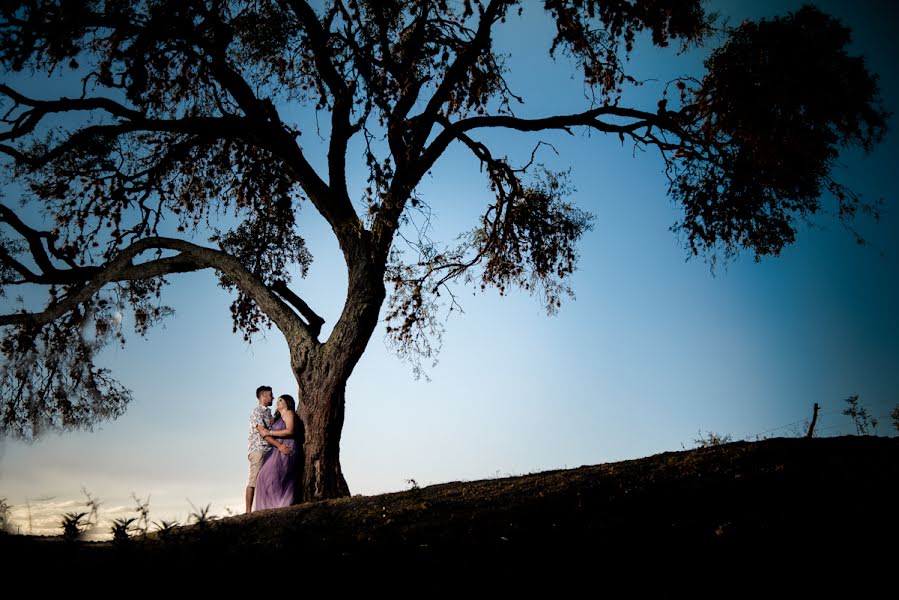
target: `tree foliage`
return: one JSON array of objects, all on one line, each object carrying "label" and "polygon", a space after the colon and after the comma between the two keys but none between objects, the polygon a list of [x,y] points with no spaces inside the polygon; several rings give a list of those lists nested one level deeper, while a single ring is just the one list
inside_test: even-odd
[{"label": "tree foliage", "polygon": [[686,149],[687,159],[677,169],[671,188],[672,197],[685,207],[685,218],[677,227],[685,233],[694,254],[721,248],[730,256],[742,248],[751,249],[757,257],[776,255],[796,238],[796,221],[822,210],[821,195],[826,189],[837,201],[837,214],[846,222],[860,209],[873,212],[856,194],[832,178],[831,172],[841,149],[854,143],[869,151],[885,132],[885,116],[879,101],[876,77],[866,70],[862,58],[848,55],[850,32],[837,21],[808,5],[790,16],[742,24],[731,31],[728,41],[705,62],[708,74],[696,89],[683,88],[687,104],[680,112],[687,117],[691,137],[700,141],[696,148]]},{"label": "tree foliage", "polygon": [[[38,98],[0,82],[0,148],[9,185],[0,212],[0,281],[3,291],[29,290],[17,309],[2,316],[2,432],[29,438],[44,430],[85,426],[122,413],[131,395],[93,361],[102,345],[126,341],[119,323],[129,314],[139,335],[171,313],[161,296],[169,275],[214,268],[224,287],[234,290],[233,324],[247,339],[264,327],[276,326],[287,337],[298,378],[324,356],[345,381],[364,349],[389,287],[386,328],[400,355],[416,360],[434,352],[441,302],[455,303],[451,285],[457,281],[499,289],[522,288],[536,294],[551,313],[571,291],[568,282],[577,262],[577,242],[591,225],[591,214],[575,206],[566,174],[546,170],[535,160],[516,165],[488,141],[491,129],[524,132],[591,130],[660,152],[670,180],[669,194],[685,211],[679,229],[693,254],[776,254],[795,239],[797,222],[823,209],[820,194],[830,192],[842,219],[872,208],[831,177],[839,150],[854,143],[868,150],[886,130],[876,79],[848,50],[849,30],[814,8],[725,30],[727,41],[710,55],[703,79],[677,78],[654,107],[626,106],[627,90],[639,83],[625,68],[635,43],[688,46],[714,40],[717,24],[697,0],[546,0],[542,6],[509,0],[335,0],[316,7],[302,0],[18,0],[0,7],[0,64],[6,73],[64,74],[77,91],[54,98]],[[522,118],[514,112],[523,100],[508,84],[506,63],[491,34],[517,12],[542,9],[555,26],[550,54],[567,56],[583,78],[588,97],[582,112]],[[477,158],[493,194],[479,221],[454,246],[400,233],[414,211],[430,214],[418,185],[452,144]],[[326,219],[344,255],[349,281],[347,302],[329,340],[319,340],[323,320],[291,286],[290,274],[305,276],[312,259],[301,234],[303,205]],[[313,167],[318,143],[293,115],[305,110],[324,116],[324,168]],[[364,163],[369,177],[361,196],[347,185],[347,162]]]}]

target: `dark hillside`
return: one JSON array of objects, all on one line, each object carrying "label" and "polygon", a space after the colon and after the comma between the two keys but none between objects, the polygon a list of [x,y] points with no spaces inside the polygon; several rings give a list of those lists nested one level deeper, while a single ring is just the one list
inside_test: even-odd
[{"label": "dark hillside", "polygon": [[896,568],[899,495],[899,438],[841,437],[816,439],[775,439],[661,454],[642,459],[499,479],[450,483],[377,496],[349,498],[259,512],[181,528],[166,540],[135,541],[125,549],[108,543],[68,545],[58,539],[5,536],[3,544],[17,569],[53,564],[55,571],[125,573],[140,564],[142,571],[167,574],[207,572],[222,578],[242,572],[240,565],[264,564],[263,573],[284,561],[306,574],[336,573],[344,586],[370,581],[419,582],[443,580],[446,585],[480,577],[525,586],[557,580],[575,586],[574,577],[613,577],[635,568],[646,569],[646,585],[658,584],[654,577],[665,574],[744,573],[747,584],[761,577],[796,576],[803,563],[814,564],[818,584],[825,565],[845,565],[861,574],[878,561]]}]

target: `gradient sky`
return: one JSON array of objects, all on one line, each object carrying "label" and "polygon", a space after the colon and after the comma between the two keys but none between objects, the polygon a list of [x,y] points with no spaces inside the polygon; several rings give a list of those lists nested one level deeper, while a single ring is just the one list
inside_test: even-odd
[{"label": "gradient sky", "polygon": [[[680,213],[668,198],[660,160],[610,136],[490,134],[495,152],[525,161],[538,138],[553,143],[560,155],[542,151],[538,158],[552,169],[570,168],[575,203],[596,215],[595,228],[581,241],[579,269],[572,279],[577,296],[548,318],[536,298],[514,292],[505,297],[459,287],[457,293],[465,313],[450,315],[439,362],[422,381],[386,347],[381,326],[349,381],[341,457],[351,493],[367,495],[450,481],[498,477],[621,460],[694,447],[696,437],[711,432],[743,439],[800,434],[816,401],[823,409],[817,425],[822,436],[855,433],[842,399],[854,393],[881,423],[877,433],[894,436],[887,414],[899,401],[899,210],[895,172],[899,151],[899,122],[893,116],[889,135],[873,154],[846,153],[836,177],[870,200],[885,199],[881,223],[860,220],[856,225],[872,244],[861,248],[834,219],[818,218],[781,257],[755,263],[749,254],[715,270],[688,255],[670,228]],[[13,520],[23,533],[58,533],[62,513],[84,509],[84,489],[100,501],[103,520],[136,515],[132,494],[149,501],[151,519],[187,521],[193,506],[220,516],[242,510],[247,468],[245,432],[257,385],[270,384],[277,393],[296,393],[283,337],[275,329],[248,345],[231,330],[228,294],[217,287],[212,273],[172,277],[164,298],[177,314],[143,339],[106,351],[101,359],[135,395],[126,415],[89,432],[53,435],[33,444],[0,439],[0,496],[13,505]],[[515,111],[522,117],[581,110],[586,106],[581,81],[565,57],[552,66],[545,57],[551,30],[538,11],[530,10],[496,30],[497,43],[509,52],[509,82],[527,103]],[[471,227],[491,197],[475,159],[454,147],[419,189],[435,213],[432,238],[447,241]],[[887,110],[898,112],[896,11],[885,2],[817,2],[854,30],[854,52],[865,54],[869,68],[879,74]],[[326,321],[324,336],[340,313],[347,278],[335,240],[311,205],[305,205],[299,221],[315,260],[305,281],[295,278],[295,288]],[[654,107],[662,84],[678,74],[698,71],[704,51],[680,57],[638,46],[630,64],[635,75],[651,81],[624,100],[639,107]],[[718,1],[710,5],[733,20],[786,13],[802,3]],[[313,127],[303,142],[312,151],[318,143],[313,112],[288,116]],[[364,164],[358,152],[350,174],[361,190]],[[58,81],[23,82],[51,97]]]}]

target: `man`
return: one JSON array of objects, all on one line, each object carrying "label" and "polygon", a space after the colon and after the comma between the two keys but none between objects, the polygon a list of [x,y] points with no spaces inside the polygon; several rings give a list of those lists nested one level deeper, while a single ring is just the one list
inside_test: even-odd
[{"label": "man", "polygon": [[272,445],[257,432],[256,426],[261,425],[266,429],[270,429],[274,420],[269,410],[273,400],[272,388],[268,386],[261,386],[256,389],[257,404],[251,413],[249,423],[248,452],[249,468],[249,479],[245,494],[246,504],[246,513],[251,513],[254,496],[257,476],[267,454],[272,449]]}]

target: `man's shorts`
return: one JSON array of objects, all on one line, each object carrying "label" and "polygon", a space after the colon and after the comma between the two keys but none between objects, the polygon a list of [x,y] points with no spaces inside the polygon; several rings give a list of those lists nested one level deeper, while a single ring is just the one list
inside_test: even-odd
[{"label": "man's shorts", "polygon": [[265,457],[269,452],[255,451],[248,454],[248,459],[250,465],[248,487],[255,487],[257,478],[264,461]]}]

